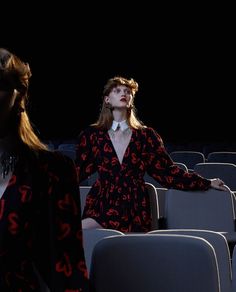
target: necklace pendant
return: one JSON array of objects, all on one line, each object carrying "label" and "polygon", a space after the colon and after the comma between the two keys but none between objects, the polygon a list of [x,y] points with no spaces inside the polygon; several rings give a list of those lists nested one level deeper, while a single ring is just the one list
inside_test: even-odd
[{"label": "necklace pendant", "polygon": [[9,172],[14,170],[17,161],[17,157],[16,156],[5,153],[1,156],[0,164],[1,168],[1,173],[3,180],[9,173]]}]

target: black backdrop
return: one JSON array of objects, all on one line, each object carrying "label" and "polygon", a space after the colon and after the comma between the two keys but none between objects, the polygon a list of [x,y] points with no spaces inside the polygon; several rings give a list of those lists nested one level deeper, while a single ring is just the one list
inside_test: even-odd
[{"label": "black backdrop", "polygon": [[87,9],[69,6],[61,6],[54,10],[49,10],[42,7],[34,7],[34,11],[21,19],[19,14],[12,28],[5,29],[1,31],[0,46],[8,48],[30,64],[33,73],[31,81],[29,111],[31,119],[43,139],[68,139],[76,137],[80,130],[96,120],[100,109],[102,89],[107,79],[116,75],[122,75],[129,78],[133,77],[139,84],[140,89],[136,97],[136,105],[140,119],[157,130],[165,141],[187,142],[236,141],[234,126],[235,112],[233,102],[235,95],[235,48],[231,18],[224,14],[219,7],[217,15],[210,10],[191,10],[181,12],[181,6],[176,12],[174,7],[170,10],[158,10],[147,5],[133,11],[134,6],[114,6],[107,12],[89,2]]}]

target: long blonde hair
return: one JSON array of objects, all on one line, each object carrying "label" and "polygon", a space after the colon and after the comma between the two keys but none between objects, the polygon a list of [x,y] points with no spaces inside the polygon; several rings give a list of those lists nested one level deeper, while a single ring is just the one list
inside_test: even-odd
[{"label": "long blonde hair", "polygon": [[93,126],[107,130],[110,129],[111,125],[112,125],[113,117],[111,108],[107,105],[105,101],[105,97],[116,87],[120,85],[124,85],[130,89],[132,93],[132,97],[131,101],[130,106],[127,110],[127,122],[130,127],[136,129],[141,129],[145,127],[147,127],[137,118],[136,113],[136,109],[134,105],[134,99],[135,95],[138,90],[138,84],[133,78],[129,79],[120,76],[116,76],[114,77],[109,79],[105,85],[104,87],[103,94],[103,100],[101,109],[100,114],[97,121],[93,125]]},{"label": "long blonde hair", "polygon": [[12,92],[16,92],[16,98],[15,103],[12,109],[12,113],[11,121],[12,127],[10,130],[17,140],[27,146],[33,150],[46,150],[47,146],[41,141],[35,133],[33,129],[26,110],[26,104],[28,97],[29,80],[32,74],[29,65],[20,60],[20,58],[15,55],[4,48],[0,48],[0,87],[7,91]]}]

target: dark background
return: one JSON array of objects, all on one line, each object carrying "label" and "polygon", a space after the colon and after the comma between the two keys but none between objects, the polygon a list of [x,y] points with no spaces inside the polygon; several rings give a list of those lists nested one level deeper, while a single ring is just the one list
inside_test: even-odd
[{"label": "dark background", "polygon": [[147,125],[154,127],[161,135],[164,141],[177,143],[194,142],[208,143],[217,141],[230,143],[236,141],[235,129],[235,31],[230,7],[180,6],[159,7],[155,3],[130,4],[119,2],[95,3],[89,2],[72,4],[68,3],[54,5],[50,8],[45,5],[28,7],[32,13],[18,10],[22,6],[11,8],[1,20],[1,28],[0,46],[8,48],[30,64],[33,73],[31,81],[30,92],[29,113],[33,123],[42,139],[71,139],[76,137],[81,130],[97,119],[100,110],[102,89],[108,78],[118,75],[135,79],[139,84],[139,90],[136,96],[136,105],[139,118]]}]

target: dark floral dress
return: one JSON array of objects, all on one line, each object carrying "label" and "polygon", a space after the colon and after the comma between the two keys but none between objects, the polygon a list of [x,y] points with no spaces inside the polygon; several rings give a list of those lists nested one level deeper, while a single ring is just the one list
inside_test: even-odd
[{"label": "dark floral dress", "polygon": [[40,291],[43,279],[51,291],[76,292],[88,291],[88,281],[82,242],[80,201],[78,193],[78,184],[75,167],[72,161],[58,153],[46,152],[39,153],[29,164],[19,159],[6,189],[0,201],[0,291],[15,291],[19,292]]},{"label": "dark floral dress", "polygon": [[165,150],[161,137],[151,128],[145,128],[141,130],[137,130],[133,129],[130,142],[125,152],[122,163],[120,163],[110,138],[108,132],[91,126],[80,133],[77,148],[77,157],[76,161],[77,169],[80,181],[82,181],[95,172],[98,172],[98,178],[87,195],[83,218],[91,217],[105,228],[117,229],[123,232],[133,232],[138,231],[145,232],[150,230],[151,226],[151,219],[149,198],[145,186],[144,177],[145,171],[164,187],[186,190],[204,190],[208,189],[210,185],[210,181],[194,173],[188,173],[173,164],[173,162]]}]

